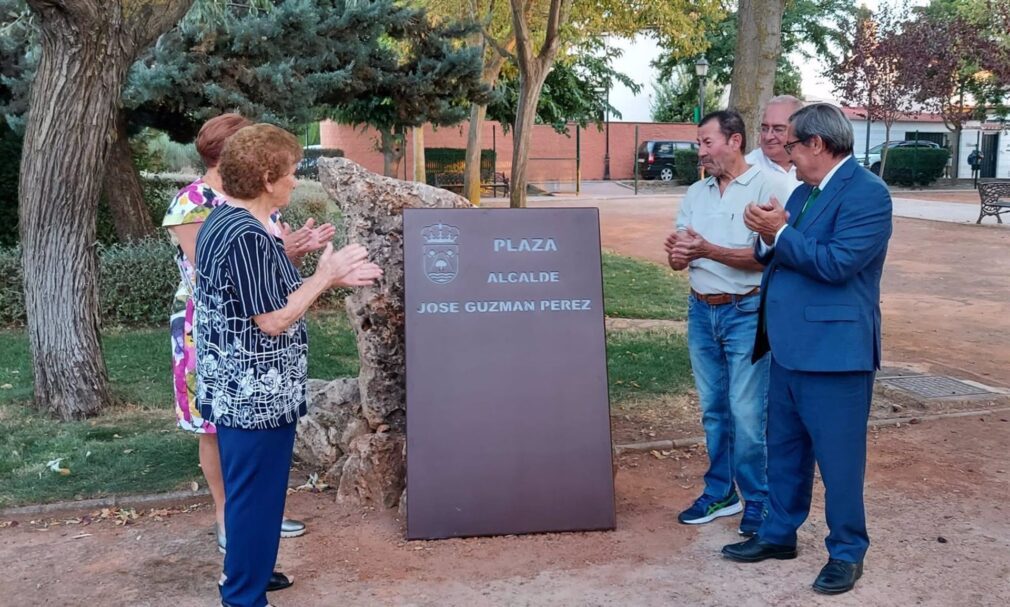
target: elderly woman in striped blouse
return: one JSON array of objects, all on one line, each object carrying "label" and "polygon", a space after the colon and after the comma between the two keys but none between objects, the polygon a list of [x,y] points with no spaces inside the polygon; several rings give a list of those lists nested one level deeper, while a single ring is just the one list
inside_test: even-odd
[{"label": "elderly woman in striped blouse", "polygon": [[297,418],[306,412],[307,339],[304,314],[318,297],[331,288],[369,285],[382,276],[382,270],[366,258],[366,249],[354,243],[338,251],[327,245],[312,276],[304,279],[284,252],[283,242],[271,233],[270,213],[287,206],[296,183],[294,172],[302,151],[295,137],[280,128],[262,123],[241,129],[226,142],[219,166],[223,189],[229,201],[213,210],[199,232],[196,250],[196,289],[197,403],[205,417],[216,425],[225,489],[225,523],[229,537],[221,585],[222,604],[231,607],[261,607],[267,604],[266,593],[275,566]]}]

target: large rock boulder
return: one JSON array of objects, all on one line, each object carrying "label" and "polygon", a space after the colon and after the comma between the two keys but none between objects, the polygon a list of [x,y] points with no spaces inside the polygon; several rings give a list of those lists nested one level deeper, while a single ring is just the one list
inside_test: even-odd
[{"label": "large rock boulder", "polygon": [[370,259],[384,269],[384,277],[374,286],[356,289],[346,299],[347,316],[355,332],[361,368],[357,379],[312,382],[309,387],[310,413],[300,421],[295,453],[303,462],[325,470],[330,481],[339,482],[338,500],[353,503],[380,503],[390,508],[398,505],[405,483],[405,372],[403,231],[402,212],[404,208],[459,208],[472,206],[467,200],[451,192],[415,182],[407,182],[377,175],[344,158],[323,158],[318,163],[321,184],[342,210],[347,243],[360,243],[368,249]]}]

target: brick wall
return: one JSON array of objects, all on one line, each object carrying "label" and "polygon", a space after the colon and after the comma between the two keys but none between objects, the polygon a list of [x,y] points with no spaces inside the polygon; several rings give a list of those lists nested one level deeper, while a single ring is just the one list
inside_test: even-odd
[{"label": "brick wall", "polygon": [[[574,182],[576,177],[576,126],[570,125],[568,135],[556,133],[550,126],[535,125],[528,169],[530,183],[555,183]],[[688,123],[644,123],[610,122],[609,129],[610,168],[612,179],[632,179],[635,154],[635,127],[639,128],[639,140],[664,139],[694,141],[696,137],[696,126]],[[346,157],[374,172],[381,173],[383,165],[382,154],[378,151],[379,135],[374,129],[342,125],[327,121],[321,124],[321,144],[326,147],[343,149]],[[581,167],[583,180],[599,180],[603,178],[605,153],[607,148],[606,127],[589,126],[581,131]],[[497,170],[510,173],[513,140],[510,132],[506,135],[498,122],[484,122],[482,133],[482,147],[497,150]],[[433,129],[429,124],[424,129],[425,147],[445,147],[465,149],[468,125],[464,123],[456,126]],[[412,162],[412,137],[408,135],[405,158],[408,168]],[[399,177],[403,177],[404,165],[400,165]]]}]

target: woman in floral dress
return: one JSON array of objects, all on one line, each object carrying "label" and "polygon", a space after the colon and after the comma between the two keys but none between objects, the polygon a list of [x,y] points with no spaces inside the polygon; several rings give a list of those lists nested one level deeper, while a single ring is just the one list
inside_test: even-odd
[{"label": "woman in floral dress", "polygon": [[[224,552],[226,546],[224,522],[225,499],[216,431],[213,424],[202,417],[195,401],[196,387],[196,364],[193,296],[195,285],[196,238],[201,226],[214,208],[225,202],[218,165],[225,141],[240,129],[253,123],[237,114],[224,114],[210,120],[203,125],[196,140],[196,147],[207,169],[203,176],[179,191],[168,208],[162,225],[168,229],[172,242],[177,247],[176,260],[181,279],[173,301],[170,324],[173,361],[173,376],[177,421],[180,428],[200,435],[199,454],[200,463],[215,505],[219,549]],[[306,253],[321,248],[330,241],[335,231],[332,225],[326,224],[315,228],[311,219],[299,230],[292,232],[288,226],[279,221],[279,213],[271,214],[271,227],[275,236],[284,239],[285,254],[296,262]],[[302,522],[285,519],[281,533],[282,537],[295,537],[304,533],[305,527]]]}]

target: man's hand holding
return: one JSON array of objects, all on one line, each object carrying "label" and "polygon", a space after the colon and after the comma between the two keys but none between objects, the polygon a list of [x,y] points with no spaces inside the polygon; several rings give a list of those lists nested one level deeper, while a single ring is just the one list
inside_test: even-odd
[{"label": "man's hand holding", "polygon": [[686,260],[688,262],[701,258],[705,258],[710,256],[710,244],[706,239],[696,232],[689,226],[687,230],[679,234],[673,252],[673,256]]},{"label": "man's hand holding", "polygon": [[668,235],[664,243],[664,249],[667,254],[668,262],[671,268],[678,271],[686,268],[690,260],[685,258],[676,251],[676,246],[682,232],[675,232]]}]

